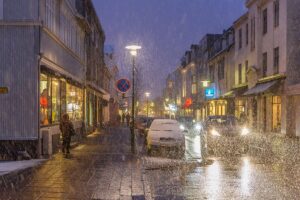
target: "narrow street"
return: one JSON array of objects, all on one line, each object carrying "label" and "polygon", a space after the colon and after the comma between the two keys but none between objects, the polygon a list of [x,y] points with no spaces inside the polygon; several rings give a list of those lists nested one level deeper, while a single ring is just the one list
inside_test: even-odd
[{"label": "narrow street", "polygon": [[[300,164],[290,166],[283,163],[273,162],[247,156],[212,158],[213,162],[211,165],[194,167],[189,166],[190,162],[199,159],[200,145],[198,137],[187,135],[186,140],[187,150],[185,159],[181,161],[180,165],[171,165],[173,159],[149,157],[140,153],[139,159],[134,159],[130,154],[130,133],[128,128],[111,128],[109,133],[96,133],[89,136],[84,143],[72,150],[72,157],[68,159],[63,158],[61,154],[57,154],[38,169],[28,184],[9,193],[3,194],[0,199],[40,199],[145,199],[238,199],[296,199],[300,198],[299,186]],[[170,162],[170,167],[149,169],[144,159],[148,159],[152,162],[161,162],[165,164]],[[139,153],[143,149],[140,138],[139,140]]]}]

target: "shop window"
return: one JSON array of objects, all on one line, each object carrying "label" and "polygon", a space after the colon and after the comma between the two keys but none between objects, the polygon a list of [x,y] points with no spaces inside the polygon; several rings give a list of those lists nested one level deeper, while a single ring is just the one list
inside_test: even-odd
[{"label": "shop window", "polygon": [[210,102],[209,107],[209,115],[213,116],[216,115],[216,109],[215,102]]},{"label": "shop window", "polygon": [[226,115],[226,110],[227,102],[225,101],[218,101],[217,106],[217,115]]},{"label": "shop window", "polygon": [[235,111],[235,115],[237,118],[241,118],[241,116],[242,116],[247,113],[244,112],[246,111],[245,106],[246,108],[245,104],[245,100],[237,100],[236,102]]},{"label": "shop window", "polygon": [[40,77],[40,124],[43,125],[48,125],[50,122],[50,115],[51,117],[50,111],[51,109],[49,99],[50,101],[50,90],[49,90],[51,82],[49,77],[47,75],[43,74],[41,74]]},{"label": "shop window", "polygon": [[52,102],[51,100],[52,105],[51,109],[52,115],[52,123],[58,123],[60,121],[61,109],[61,102],[60,83],[59,79],[53,78],[52,77],[51,86],[51,96]]},{"label": "shop window", "polygon": [[273,96],[272,99],[272,130],[275,131],[280,131],[281,127],[281,97],[279,96]]},{"label": "shop window", "polygon": [[67,113],[68,113],[71,120],[82,120],[83,114],[83,90],[75,86],[68,84],[66,84],[66,107]]},{"label": "shop window", "polygon": [[197,87],[196,83],[193,83],[192,86],[192,94],[197,94]]}]

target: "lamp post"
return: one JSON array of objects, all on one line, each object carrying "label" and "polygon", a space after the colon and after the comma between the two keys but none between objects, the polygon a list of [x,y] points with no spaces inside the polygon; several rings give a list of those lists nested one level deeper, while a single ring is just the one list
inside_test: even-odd
[{"label": "lamp post", "polygon": [[131,113],[132,117],[131,132],[131,151],[134,155],[135,153],[135,135],[134,131],[135,121],[135,58],[137,55],[137,50],[141,49],[141,46],[135,45],[129,45],[125,47],[128,51],[129,50],[132,57],[132,106]]},{"label": "lamp post", "polygon": [[147,102],[147,119],[149,116],[149,100],[150,94],[151,93],[147,92],[145,94]]}]

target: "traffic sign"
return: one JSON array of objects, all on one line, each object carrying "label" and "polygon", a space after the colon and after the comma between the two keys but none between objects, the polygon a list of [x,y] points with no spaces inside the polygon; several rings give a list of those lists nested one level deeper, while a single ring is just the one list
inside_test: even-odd
[{"label": "traffic sign", "polygon": [[121,78],[123,79],[119,79],[116,83],[116,87],[117,89],[120,93],[124,93],[128,92],[129,88],[130,90],[131,85],[129,80],[124,78]]}]

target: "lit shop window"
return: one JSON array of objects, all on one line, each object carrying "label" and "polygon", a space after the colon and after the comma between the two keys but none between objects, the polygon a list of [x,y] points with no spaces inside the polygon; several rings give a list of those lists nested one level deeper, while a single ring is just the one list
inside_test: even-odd
[{"label": "lit shop window", "polygon": [[281,127],[281,97],[279,96],[273,96],[272,99],[272,127],[273,131],[280,131]]},{"label": "lit shop window", "polygon": [[240,119],[242,115],[243,116],[245,113],[246,115],[245,110],[246,112],[245,106],[246,108],[246,104],[244,100],[237,100],[236,103],[235,109],[235,113],[236,117]]},{"label": "lit shop window", "polygon": [[213,101],[209,103],[209,115],[213,115],[212,116],[216,115],[216,106],[214,101]]},{"label": "lit shop window", "polygon": [[61,105],[61,96],[60,87],[60,83],[59,79],[53,78],[52,79],[51,84],[52,88],[51,86],[52,108],[52,123],[56,123],[60,121]]},{"label": "lit shop window", "polygon": [[49,96],[50,90],[49,91],[50,85],[50,79],[47,75],[41,74],[40,77],[40,121],[41,125],[48,125],[50,120],[49,121],[50,111],[50,102],[49,104],[50,94]]},{"label": "lit shop window", "polygon": [[66,89],[66,94],[67,112],[71,120],[80,120],[82,119],[83,111],[83,93],[82,89],[78,88],[78,87],[67,84]]}]

